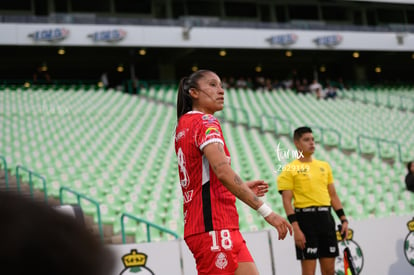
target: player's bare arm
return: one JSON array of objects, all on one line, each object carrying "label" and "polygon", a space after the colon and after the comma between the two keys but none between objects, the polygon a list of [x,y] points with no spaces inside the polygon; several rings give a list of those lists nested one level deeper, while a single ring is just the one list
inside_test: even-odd
[{"label": "player's bare arm", "polygon": [[[249,187],[233,170],[225,154],[221,143],[213,143],[206,146],[203,150],[204,154],[208,160],[216,175],[226,188],[238,198],[251,207],[256,210],[264,204]],[[279,234],[279,239],[284,239],[288,231],[292,235],[292,229],[289,223],[282,217],[273,212],[264,219],[276,228]]]},{"label": "player's bare arm", "polygon": [[242,180],[233,170],[224,152],[223,145],[220,143],[213,143],[206,146],[203,151],[210,164],[219,180],[225,185],[225,187],[237,197],[254,209],[258,209],[262,203],[259,199],[248,187]]}]

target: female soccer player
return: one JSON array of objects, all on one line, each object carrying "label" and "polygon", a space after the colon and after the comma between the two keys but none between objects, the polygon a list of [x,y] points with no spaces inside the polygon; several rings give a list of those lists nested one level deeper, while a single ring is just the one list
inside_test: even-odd
[{"label": "female soccer player", "polygon": [[235,204],[236,197],[260,213],[266,221],[277,229],[280,239],[284,239],[288,231],[292,234],[292,229],[289,223],[258,198],[266,193],[268,189],[268,184],[261,180],[245,182],[232,170],[230,162],[230,155],[225,142],[219,121],[214,117],[214,113],[223,109],[224,103],[224,92],[220,78],[214,72],[207,70],[199,70],[187,77],[182,78],[179,85],[177,100],[177,117],[178,123],[175,135],[175,149],[178,160],[178,167],[183,196],[184,225],[184,238],[196,261],[198,274],[220,274],[253,275],[259,273],[239,230],[238,214]]}]

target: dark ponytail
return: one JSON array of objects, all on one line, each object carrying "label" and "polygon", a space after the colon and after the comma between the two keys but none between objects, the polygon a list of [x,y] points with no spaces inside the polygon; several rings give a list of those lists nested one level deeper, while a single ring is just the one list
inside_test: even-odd
[{"label": "dark ponytail", "polygon": [[408,174],[412,174],[411,167],[412,163],[414,162],[411,161],[407,163]]},{"label": "dark ponytail", "polygon": [[204,74],[212,71],[206,70],[198,70],[190,75],[189,77],[183,77],[180,81],[178,89],[177,100],[177,121],[179,120],[182,115],[192,110],[192,98],[189,92],[190,88],[198,88],[198,82],[203,76],[204,78]]},{"label": "dark ponytail", "polygon": [[187,112],[192,110],[192,99],[189,93],[189,78],[187,77],[183,77],[180,81],[178,89],[177,100],[177,122],[181,116]]}]

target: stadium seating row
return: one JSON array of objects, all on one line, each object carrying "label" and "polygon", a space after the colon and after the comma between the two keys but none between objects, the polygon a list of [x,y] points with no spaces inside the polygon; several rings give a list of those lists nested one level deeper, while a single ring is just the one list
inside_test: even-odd
[{"label": "stadium seating row", "polygon": [[[182,200],[179,186],[176,159],[173,147],[176,91],[171,87],[150,88],[139,97],[110,90],[54,89],[48,90],[6,89],[0,92],[1,103],[0,122],[3,130],[0,139],[1,154],[6,157],[9,168],[21,164],[44,176],[47,182],[47,191],[50,196],[58,197],[60,188],[64,185],[99,201],[103,223],[113,226],[114,235],[120,232],[119,215],[124,212],[131,213],[182,234]],[[277,212],[284,213],[280,196],[276,190],[275,181],[278,170],[284,162],[278,159],[276,148],[295,149],[289,135],[290,128],[314,121],[340,131],[341,135],[351,140],[363,129],[385,136],[392,133],[397,138],[395,126],[389,132],[385,132],[386,115],[394,118],[394,123],[398,124],[399,141],[413,132],[412,126],[404,122],[398,110],[386,109],[379,111],[380,107],[353,103],[344,100],[330,101],[318,101],[308,96],[299,96],[290,91],[269,93],[244,90],[227,90],[226,110],[217,115],[223,119],[223,129],[232,157],[232,166],[246,180],[262,178],[272,186],[265,199]],[[315,157],[329,161],[333,168],[338,190],[352,220],[411,213],[414,207],[412,194],[404,192],[403,178],[405,171],[403,163],[397,161],[391,166],[375,155],[370,161],[360,156],[357,152],[345,153],[339,147],[327,148],[319,146]],[[240,224],[243,232],[266,228],[265,222],[254,211],[237,201],[240,214]],[[145,239],[145,232],[131,220],[126,223],[127,234],[136,236],[137,241]],[[284,129],[286,135],[274,135],[276,130],[269,125],[261,128],[261,116],[265,116],[265,122],[271,124],[274,116],[284,119],[278,129]],[[95,206],[87,201],[82,203],[83,211],[97,219]],[[64,194],[64,202],[75,203],[77,198],[70,194]],[[363,124],[370,119],[363,116],[374,111],[375,121]],[[43,187],[39,180],[34,179],[35,187],[40,191]],[[21,173],[22,181],[29,180],[27,174]],[[158,239],[167,238],[167,235],[159,235]],[[364,112],[358,109],[369,109]]]}]

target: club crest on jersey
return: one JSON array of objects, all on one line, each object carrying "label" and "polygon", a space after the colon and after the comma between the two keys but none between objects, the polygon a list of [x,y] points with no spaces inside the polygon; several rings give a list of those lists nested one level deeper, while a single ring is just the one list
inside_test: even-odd
[{"label": "club crest on jersey", "polygon": [[222,270],[225,269],[225,268],[228,264],[227,258],[225,253],[221,252],[217,255],[216,260],[215,264],[216,266],[216,267]]}]

